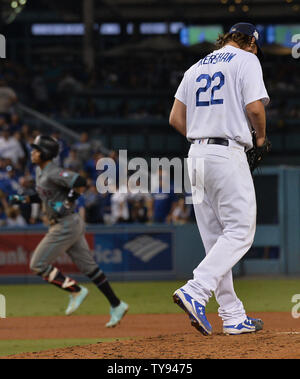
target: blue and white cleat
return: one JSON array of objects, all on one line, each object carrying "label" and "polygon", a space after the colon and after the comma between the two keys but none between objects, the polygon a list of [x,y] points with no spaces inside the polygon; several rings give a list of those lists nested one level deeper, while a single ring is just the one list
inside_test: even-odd
[{"label": "blue and white cleat", "polygon": [[184,290],[180,288],[175,291],[173,295],[174,304],[175,303],[183,309],[188,315],[191,321],[191,325],[204,335],[212,335],[212,328],[205,315],[205,307],[198,302],[194,299]]},{"label": "blue and white cleat", "polygon": [[111,307],[110,309],[110,313],[111,317],[109,322],[105,324],[109,328],[114,327],[119,324],[122,318],[124,317],[127,312],[129,308],[128,304],[124,303],[126,302],[121,301],[119,305],[116,307]]},{"label": "blue and white cleat", "polygon": [[255,326],[256,327],[256,331],[262,330],[263,328],[264,323],[263,322],[261,319],[254,318],[247,316],[248,320],[252,320],[251,321]]},{"label": "blue and white cleat", "polygon": [[80,285],[81,291],[73,293],[70,296],[70,300],[67,308],[65,312],[66,315],[69,315],[76,311],[85,299],[87,296],[89,292],[88,289]]},{"label": "blue and white cleat", "polygon": [[255,319],[247,316],[247,318],[242,323],[235,325],[227,325],[223,326],[223,333],[227,334],[228,335],[236,335],[246,333],[252,333],[263,329],[263,323],[261,319]]}]

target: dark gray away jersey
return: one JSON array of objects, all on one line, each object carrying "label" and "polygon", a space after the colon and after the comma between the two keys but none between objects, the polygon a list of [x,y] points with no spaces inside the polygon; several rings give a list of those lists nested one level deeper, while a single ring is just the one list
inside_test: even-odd
[{"label": "dark gray away jersey", "polygon": [[[42,201],[43,205],[43,209],[49,219],[56,218],[57,215],[54,209],[56,204],[63,203],[66,199],[69,192],[77,178],[78,178],[79,174],[59,167],[55,163],[51,161],[42,169],[39,167],[36,168],[36,189],[38,194]],[[75,204],[73,204],[67,211],[65,215],[68,215],[74,212]]]}]

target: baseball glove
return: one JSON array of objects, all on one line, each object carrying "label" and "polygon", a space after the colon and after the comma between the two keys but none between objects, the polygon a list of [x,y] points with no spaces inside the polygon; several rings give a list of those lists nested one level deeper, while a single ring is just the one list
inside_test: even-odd
[{"label": "baseball glove", "polygon": [[246,152],[247,158],[251,173],[255,172],[254,171],[260,164],[265,155],[270,152],[271,148],[271,143],[267,137],[266,137],[263,145],[259,147],[257,146],[256,141],[256,134],[254,130],[252,133],[253,144],[253,148],[252,148]]}]

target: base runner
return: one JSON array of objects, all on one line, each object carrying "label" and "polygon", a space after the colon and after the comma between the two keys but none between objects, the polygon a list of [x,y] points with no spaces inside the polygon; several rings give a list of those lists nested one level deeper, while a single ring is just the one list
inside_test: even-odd
[{"label": "base runner", "polygon": [[79,307],[88,294],[88,289],[78,284],[72,279],[63,275],[53,263],[61,253],[66,252],[77,266],[79,270],[91,280],[105,296],[110,304],[110,319],[105,327],[114,327],[119,323],[128,310],[128,305],[117,297],[103,272],[95,261],[89,248],[85,236],[85,224],[82,218],[75,211],[75,200],[80,196],[76,190],[86,185],[85,179],[74,172],[59,167],[51,160],[58,155],[59,146],[56,140],[49,136],[42,135],[37,137],[32,145],[31,160],[33,164],[37,165],[36,174],[36,194],[31,196],[14,195],[9,198],[10,202],[15,204],[24,202],[37,203],[42,203],[43,209],[49,221],[49,230],[33,253],[30,264],[30,268],[48,282],[70,293],[70,300],[65,313],[69,316]]}]

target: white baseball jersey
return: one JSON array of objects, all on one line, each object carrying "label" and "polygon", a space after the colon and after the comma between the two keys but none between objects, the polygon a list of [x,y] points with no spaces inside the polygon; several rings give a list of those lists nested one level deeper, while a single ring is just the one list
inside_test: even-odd
[{"label": "white baseball jersey", "polygon": [[256,55],[226,44],[223,48],[214,51],[189,68],[185,73],[175,95],[176,98],[187,106],[187,138],[194,139],[217,137],[235,140],[248,148],[252,147],[251,126],[246,114],[245,106],[260,99],[266,106],[269,102],[269,97],[264,84],[262,71],[260,63]]}]

